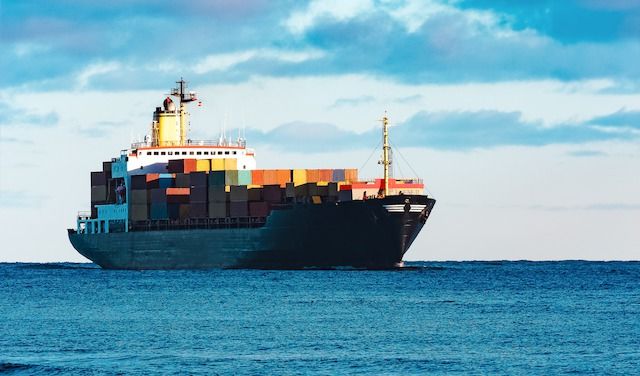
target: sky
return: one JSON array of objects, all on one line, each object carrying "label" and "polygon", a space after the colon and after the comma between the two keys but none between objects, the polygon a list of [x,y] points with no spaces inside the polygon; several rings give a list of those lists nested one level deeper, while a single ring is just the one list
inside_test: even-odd
[{"label": "sky", "polygon": [[258,168],[359,168],[361,178],[380,177],[379,158],[380,119],[386,110],[391,122],[395,177],[423,177],[428,193],[438,200],[429,220],[405,260],[640,260],[640,0],[511,1],[507,0],[364,0],[342,1],[192,0],[183,4],[153,0],[108,1],[52,0],[47,2],[0,0],[0,192],[0,262],[87,262],[69,244],[65,230],[75,226],[76,212],[90,209],[89,173],[148,133],[153,111],[180,77],[185,78],[204,104],[191,109],[191,138],[216,140],[223,125],[231,135],[244,128],[249,146],[256,149]]}]

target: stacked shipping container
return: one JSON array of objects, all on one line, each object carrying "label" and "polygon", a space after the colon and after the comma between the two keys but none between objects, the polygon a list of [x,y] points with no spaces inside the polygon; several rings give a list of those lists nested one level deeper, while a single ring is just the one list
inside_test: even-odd
[{"label": "stacked shipping container", "polygon": [[96,205],[103,205],[116,203],[117,197],[116,190],[119,185],[123,183],[123,179],[119,178],[112,178],[112,161],[103,162],[103,167],[102,171],[91,172],[91,218],[97,218],[97,210]]},{"label": "stacked shipping container", "polygon": [[[185,159],[169,160],[167,167],[169,173],[159,174],[131,175],[129,189],[129,218],[133,221],[172,219],[241,217],[267,217],[274,206],[289,202],[332,202],[348,197],[339,190],[340,186],[357,180],[357,169],[305,169],[237,170],[237,160],[232,158],[223,159]],[[92,197],[92,206],[100,204],[115,203],[115,187],[119,183],[110,178],[111,167],[106,161],[102,172],[91,173]]]}]

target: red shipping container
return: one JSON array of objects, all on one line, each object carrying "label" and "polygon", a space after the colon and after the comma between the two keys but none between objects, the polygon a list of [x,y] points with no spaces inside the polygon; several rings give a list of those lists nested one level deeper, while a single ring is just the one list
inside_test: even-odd
[{"label": "red shipping container", "polygon": [[270,211],[270,204],[267,202],[262,201],[260,202],[250,202],[249,205],[249,213],[251,217],[266,217],[269,215]]}]

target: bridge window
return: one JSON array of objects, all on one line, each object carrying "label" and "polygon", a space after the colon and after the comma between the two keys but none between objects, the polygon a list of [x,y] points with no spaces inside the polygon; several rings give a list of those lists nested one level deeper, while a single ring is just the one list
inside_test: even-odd
[{"label": "bridge window", "polygon": [[229,151],[225,151],[224,153],[225,155],[229,155],[230,154]]},{"label": "bridge window", "polygon": [[162,155],[166,155],[166,152],[162,151],[161,154]]},{"label": "bridge window", "polygon": [[152,154],[154,155],[158,155],[160,154],[156,151]]},{"label": "bridge window", "polygon": [[199,150],[196,154],[197,155],[201,155],[202,154]]},{"label": "bridge window", "polygon": [[218,151],[217,153],[218,155],[222,155],[222,151]]},{"label": "bridge window", "polygon": [[168,155],[173,155],[173,151],[168,151]]},{"label": "bridge window", "polygon": [[235,151],[233,151],[233,155],[236,155],[238,153]]},{"label": "bridge window", "polygon": [[209,152],[208,151],[204,151],[204,155],[209,155]]},{"label": "bridge window", "polygon": [[195,152],[191,151],[190,150],[189,155],[194,155],[194,153]]},{"label": "bridge window", "polygon": [[147,155],[151,155],[152,154],[149,150],[147,153]]},{"label": "bridge window", "polygon": [[182,151],[182,155],[187,155],[187,152],[186,151]]}]

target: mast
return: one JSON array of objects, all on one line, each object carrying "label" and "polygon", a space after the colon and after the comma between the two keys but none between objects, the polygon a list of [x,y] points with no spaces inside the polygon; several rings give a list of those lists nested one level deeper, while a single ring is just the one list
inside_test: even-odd
[{"label": "mast", "polygon": [[197,100],[196,93],[194,92],[186,92],[187,87],[187,83],[182,79],[176,82],[178,84],[176,88],[172,89],[171,95],[179,98],[180,105],[179,109],[180,123],[180,145],[185,145],[187,142],[187,129],[188,123],[187,118],[189,114],[186,111],[186,103],[188,103]]},{"label": "mast", "polygon": [[382,119],[383,127],[383,158],[382,162],[384,171],[383,178],[384,187],[383,190],[383,196],[386,197],[388,193],[389,189],[389,167],[390,163],[389,156],[389,151],[390,149],[388,137],[388,118],[385,110],[385,114]]}]

